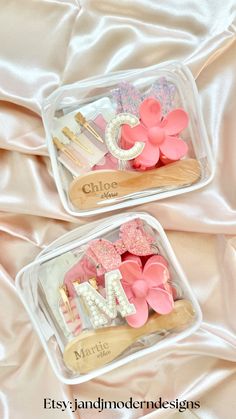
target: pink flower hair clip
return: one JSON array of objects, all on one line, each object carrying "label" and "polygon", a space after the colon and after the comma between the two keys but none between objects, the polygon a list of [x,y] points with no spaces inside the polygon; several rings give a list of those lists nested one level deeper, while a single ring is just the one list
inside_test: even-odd
[{"label": "pink flower hair clip", "polygon": [[159,314],[166,314],[171,312],[174,307],[174,302],[172,293],[172,289],[168,282],[170,277],[167,262],[162,256],[158,255],[149,258],[143,269],[140,257],[132,256],[126,259],[119,267],[122,277],[121,283],[130,303],[134,305],[136,309],[136,313],[126,317],[126,320],[129,325],[136,328],[143,326],[147,321],[150,307]]},{"label": "pink flower hair clip", "polygon": [[149,169],[155,167],[160,160],[165,164],[178,160],[185,156],[188,150],[188,146],[178,135],[188,126],[188,114],[181,108],[172,110],[165,116],[163,116],[160,102],[150,96],[142,102],[139,107],[140,123],[134,127],[124,124],[121,131],[121,148],[128,149],[134,146],[137,141],[145,143],[145,146],[140,155],[133,160],[133,164],[134,168],[141,170]]}]

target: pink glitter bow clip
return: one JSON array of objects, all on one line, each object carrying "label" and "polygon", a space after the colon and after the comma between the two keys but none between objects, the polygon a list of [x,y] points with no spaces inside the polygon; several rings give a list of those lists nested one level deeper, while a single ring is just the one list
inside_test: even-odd
[{"label": "pink glitter bow clip", "polygon": [[85,281],[92,277],[96,277],[98,281],[98,284],[103,284],[103,275],[108,272],[114,269],[118,269],[122,261],[121,255],[128,252],[134,255],[143,256],[153,255],[157,250],[155,243],[155,238],[146,232],[140,219],[135,219],[121,225],[119,233],[119,239],[114,243],[111,242],[105,239],[96,239],[91,242],[83,258],[72,267],[65,275],[64,282],[68,290],[70,296],[74,296],[75,292],[73,282],[79,278],[81,282]]},{"label": "pink glitter bow clip", "polygon": [[139,105],[140,124],[134,127],[133,128],[126,124],[122,126],[121,137],[121,147],[127,149],[133,146],[137,140],[145,143],[144,151],[134,160],[133,164],[136,169],[143,170],[154,167],[158,163],[159,159],[165,164],[178,160],[184,156],[188,150],[187,144],[179,137],[180,132],[186,128],[188,124],[188,114],[181,108],[170,111],[166,116],[163,116],[160,102],[153,98],[147,98]]},{"label": "pink glitter bow clip", "polygon": [[157,255],[150,257],[143,268],[140,258],[133,256],[130,257],[122,263],[119,269],[122,275],[121,283],[130,302],[134,304],[136,309],[136,313],[127,317],[126,320],[129,325],[136,328],[143,326],[147,322],[150,307],[159,314],[166,314],[172,311],[174,306],[174,302],[171,288],[167,281],[169,278],[169,273],[166,260],[161,255]]},{"label": "pink glitter bow clip", "polygon": [[102,275],[106,272],[114,269],[118,269],[122,261],[121,255],[127,252],[139,256],[143,256],[152,255],[158,251],[155,248],[155,238],[146,232],[140,219],[136,219],[125,223],[120,227],[119,238],[116,242],[112,243],[108,240],[102,239],[93,240],[90,245],[86,253],[94,262],[97,266],[97,274]]}]

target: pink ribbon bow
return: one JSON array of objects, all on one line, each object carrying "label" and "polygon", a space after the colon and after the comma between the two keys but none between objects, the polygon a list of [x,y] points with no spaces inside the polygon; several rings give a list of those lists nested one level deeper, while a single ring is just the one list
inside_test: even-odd
[{"label": "pink ribbon bow", "polygon": [[136,309],[136,313],[125,318],[129,325],[136,328],[143,326],[148,319],[149,307],[158,313],[162,314],[166,314],[172,311],[174,304],[171,287],[168,283],[169,273],[166,260],[161,255],[157,255],[150,257],[143,268],[140,258],[133,256],[129,257],[120,265],[119,269],[122,275],[121,283],[130,302],[133,303]]},{"label": "pink ribbon bow", "polygon": [[145,146],[141,154],[135,159],[133,164],[136,169],[144,170],[155,166],[158,162],[160,158],[165,163],[178,160],[184,156],[188,150],[188,146],[179,136],[180,132],[188,126],[188,114],[182,109],[175,109],[168,113],[165,117],[163,116],[160,102],[153,98],[146,98],[141,104],[139,108],[140,120],[140,124],[134,127],[133,128],[126,124],[122,126],[121,137],[121,147],[127,149],[133,146],[138,141],[144,142]]}]

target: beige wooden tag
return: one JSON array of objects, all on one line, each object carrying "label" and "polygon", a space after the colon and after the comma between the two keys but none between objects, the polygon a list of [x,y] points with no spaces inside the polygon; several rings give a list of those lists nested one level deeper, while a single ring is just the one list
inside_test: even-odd
[{"label": "beige wooden tag", "polygon": [[192,323],[195,317],[195,313],[191,302],[187,300],[180,300],[175,302],[173,311],[168,314],[162,315],[155,313],[151,315],[147,323],[143,326],[137,329],[131,327],[127,325],[112,327],[106,327],[95,330],[83,332],[66,346],[63,357],[66,365],[71,370],[82,374],[103,366],[112,361],[116,358],[139,338],[142,336],[164,331],[168,331],[185,327]]},{"label": "beige wooden tag", "polygon": [[154,170],[144,171],[146,172],[105,170],[101,171],[93,171],[74,179],[69,188],[69,198],[74,206],[82,210],[94,208],[100,205],[107,205],[111,203],[110,201],[135,192],[146,190],[153,188],[174,187],[181,187],[193,184],[201,177],[201,170],[199,162],[195,159],[185,159]]}]

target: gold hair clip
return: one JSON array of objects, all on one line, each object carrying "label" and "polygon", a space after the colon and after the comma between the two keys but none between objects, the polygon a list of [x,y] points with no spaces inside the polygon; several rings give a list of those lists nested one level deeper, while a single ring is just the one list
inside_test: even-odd
[{"label": "gold hair clip", "polygon": [[68,296],[67,290],[66,290],[65,286],[61,286],[59,289],[60,294],[63,302],[69,314],[72,321],[76,320],[75,319],[73,311],[71,307],[70,302]]},{"label": "gold hair clip", "polygon": [[[95,277],[88,279],[88,281],[93,288],[97,290],[98,288],[97,281]],[[78,279],[74,281],[73,280],[73,284],[79,284],[81,283],[80,279]]]},{"label": "gold hair clip", "polygon": [[103,143],[104,143],[103,139],[102,138],[91,125],[87,122],[85,117],[79,112],[75,115],[75,119],[77,123],[83,126],[99,141]]},{"label": "gold hair clip", "polygon": [[98,288],[98,286],[96,278],[92,278],[88,280],[88,281],[93,288],[97,290]]},{"label": "gold hair clip", "polygon": [[64,127],[62,130],[62,132],[67,138],[73,142],[74,142],[79,145],[82,149],[90,154],[94,154],[93,153],[90,148],[83,144],[76,134],[67,127]]},{"label": "gold hair clip", "polygon": [[[88,309],[84,303],[82,299],[78,302],[77,306],[79,307],[80,312],[80,316],[83,320],[85,324],[86,322],[86,317],[89,316],[89,312]],[[81,282],[79,278],[74,281],[73,282],[73,287],[76,284],[81,284]]]},{"label": "gold hair clip", "polygon": [[71,160],[80,167],[84,167],[83,166],[81,163],[65,145],[61,143],[59,139],[57,137],[53,137],[53,141],[57,148],[61,151]]}]

